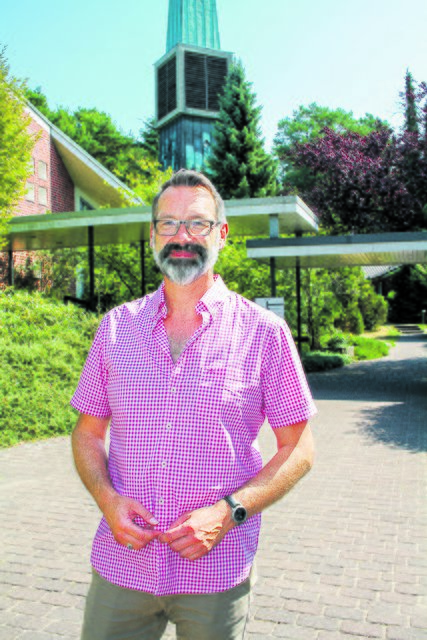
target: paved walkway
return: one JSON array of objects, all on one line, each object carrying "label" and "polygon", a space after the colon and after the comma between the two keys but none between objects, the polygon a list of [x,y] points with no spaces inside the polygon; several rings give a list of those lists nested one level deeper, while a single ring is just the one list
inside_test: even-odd
[{"label": "paved walkway", "polygon": [[[425,495],[426,478],[425,453],[427,441],[427,341],[421,337],[404,337],[386,360],[362,363],[324,374],[312,374],[309,379],[320,411],[312,423],[317,443],[317,461],[311,473],[283,500],[265,513],[258,562],[259,581],[256,585],[247,639],[287,638],[291,640],[320,640],[380,638],[384,640],[427,640],[427,525]],[[0,451],[0,610],[0,640],[78,640],[89,573],[90,540],[98,521],[98,513],[77,479],[72,464],[68,439],[61,438]],[[261,439],[262,450],[268,458],[274,444],[270,430],[265,429]],[[170,628],[166,638],[176,637]]]}]

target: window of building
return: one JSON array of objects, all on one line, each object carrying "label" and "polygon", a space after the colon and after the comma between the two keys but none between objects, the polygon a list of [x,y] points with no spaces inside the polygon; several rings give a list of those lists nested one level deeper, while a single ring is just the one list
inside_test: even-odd
[{"label": "window of building", "polygon": [[34,157],[31,157],[30,161],[29,162],[29,171],[33,176],[35,172],[35,162]]},{"label": "window of building", "polygon": [[38,163],[38,177],[43,180],[47,180],[47,163],[44,162],[39,160]]},{"label": "window of building", "polygon": [[44,205],[47,206],[47,189],[43,187],[39,187],[38,192],[38,201],[40,205]]},{"label": "window of building", "polygon": [[26,187],[25,201],[26,200],[32,202],[36,201],[35,200],[35,187],[33,183],[27,182]]},{"label": "window of building", "polygon": [[88,201],[81,197],[80,198],[80,211],[89,210],[94,210],[94,206],[91,205]]}]

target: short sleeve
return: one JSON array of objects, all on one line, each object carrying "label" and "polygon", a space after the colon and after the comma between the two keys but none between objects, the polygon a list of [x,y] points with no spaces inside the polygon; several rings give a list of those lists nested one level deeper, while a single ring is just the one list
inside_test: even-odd
[{"label": "short sleeve", "polygon": [[307,420],[317,412],[312,397],[300,359],[288,326],[284,323],[278,323],[274,325],[273,330],[265,346],[262,370],[262,383],[265,412],[270,424],[274,428],[286,426]]},{"label": "short sleeve", "polygon": [[107,417],[111,415],[111,411],[108,400],[107,391],[108,372],[105,365],[105,346],[109,323],[106,315],[98,328],[81,375],[77,388],[70,402],[71,406],[78,410],[81,413],[92,415],[98,417]]}]

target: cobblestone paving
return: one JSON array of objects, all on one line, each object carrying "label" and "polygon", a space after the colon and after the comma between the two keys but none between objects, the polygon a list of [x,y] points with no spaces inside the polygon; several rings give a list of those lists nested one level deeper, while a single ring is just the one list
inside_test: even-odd
[{"label": "cobblestone paving", "polygon": [[[293,640],[322,640],[379,638],[383,640],[427,640],[427,519],[425,498],[426,478],[427,410],[427,342],[423,337],[403,337],[389,357],[381,361],[355,364],[337,371],[309,376],[320,414],[312,421],[317,446],[317,461],[312,471],[288,496],[264,514],[257,568],[259,577],[254,593],[246,640],[278,638]],[[98,521],[98,512],[80,484],[73,469],[68,438],[60,438],[0,451],[0,640],[76,640],[79,636],[85,595],[88,587],[90,542]],[[267,426],[262,432],[261,447],[266,459],[274,452],[274,438]],[[169,627],[165,639],[175,638],[173,627]]]}]

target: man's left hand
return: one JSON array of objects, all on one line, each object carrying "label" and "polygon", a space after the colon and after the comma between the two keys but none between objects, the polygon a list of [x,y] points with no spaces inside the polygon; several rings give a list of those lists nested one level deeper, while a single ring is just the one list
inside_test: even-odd
[{"label": "man's left hand", "polygon": [[230,510],[225,501],[221,501],[211,506],[201,508],[194,511],[185,513],[172,524],[169,529],[158,538],[159,541],[167,544],[183,558],[190,560],[197,560],[205,555],[222,540],[225,535],[234,525],[230,515]]}]

